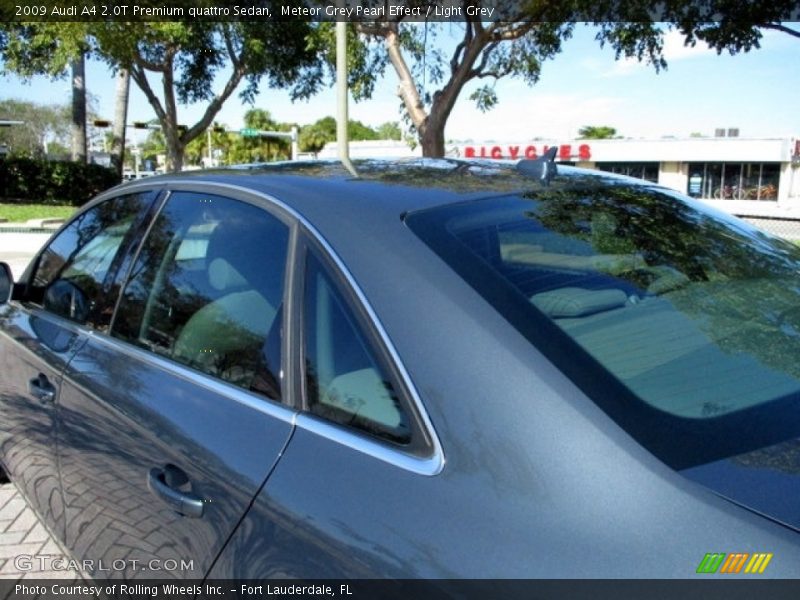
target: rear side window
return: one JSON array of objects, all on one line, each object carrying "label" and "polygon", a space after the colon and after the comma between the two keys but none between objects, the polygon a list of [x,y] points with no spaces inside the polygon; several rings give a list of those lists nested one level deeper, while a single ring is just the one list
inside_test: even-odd
[{"label": "rear side window", "polygon": [[229,198],[199,193],[173,193],[145,239],[122,296],[112,335],[210,375],[273,399],[280,398],[279,376],[284,277],[288,239],[288,226],[259,207]]},{"label": "rear side window", "polygon": [[116,296],[111,289],[115,273],[138,227],[144,219],[156,193],[149,192],[123,196],[104,201],[75,218],[46,248],[40,256],[28,290],[28,300],[60,316],[104,330],[110,322]]},{"label": "rear side window", "polygon": [[310,412],[326,419],[366,432],[375,437],[399,444],[408,444],[411,440],[411,427],[409,417],[387,371],[378,359],[351,308],[320,261],[313,253],[308,253],[306,265],[304,317],[305,341],[305,380],[307,401]]}]

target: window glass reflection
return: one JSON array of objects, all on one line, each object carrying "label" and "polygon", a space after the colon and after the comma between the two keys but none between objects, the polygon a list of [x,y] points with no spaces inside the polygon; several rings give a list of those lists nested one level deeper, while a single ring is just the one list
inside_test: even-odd
[{"label": "window glass reflection", "polygon": [[279,375],[280,361],[281,313],[288,230],[285,225],[260,208],[227,198],[199,194],[179,193],[172,195],[148,235],[124,292],[113,331],[114,335],[166,357],[239,386],[276,399],[280,397]]}]

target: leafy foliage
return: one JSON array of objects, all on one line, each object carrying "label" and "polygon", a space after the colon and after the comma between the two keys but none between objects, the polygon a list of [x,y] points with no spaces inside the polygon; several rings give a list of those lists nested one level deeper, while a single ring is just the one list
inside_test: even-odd
[{"label": "leafy foliage", "polygon": [[[328,143],[336,140],[337,120],[332,116],[328,116],[302,128],[299,135],[299,143],[301,151],[317,153]],[[387,139],[400,139],[401,131],[396,123],[386,122],[376,130],[356,120],[348,120],[348,137],[352,141]]]},{"label": "leafy foliage", "polygon": [[494,86],[486,85],[480,87],[470,95],[470,99],[474,101],[477,107],[481,112],[485,112],[495,107],[499,101]]},{"label": "leafy foliage", "polygon": [[[504,77],[517,77],[532,86],[540,79],[543,63],[555,57],[572,34],[577,20],[585,21],[587,16],[601,26],[596,37],[601,44],[611,44],[620,56],[634,56],[648,61],[658,69],[666,65],[661,55],[663,32],[651,19],[650,7],[641,0],[631,0],[631,6],[612,0],[568,0],[556,3],[543,0],[532,0],[515,7],[504,7],[504,19],[486,23],[468,13],[467,8],[475,8],[476,2],[463,2],[461,21],[454,17],[447,24],[439,23],[416,24],[403,22],[402,18],[358,24],[359,30],[368,41],[382,40],[383,44],[376,52],[385,52],[399,79],[398,91],[409,126],[419,137],[425,156],[442,156],[444,152],[444,129],[455,104],[467,83],[487,80],[469,94],[481,111],[491,110],[500,102],[493,84]],[[459,41],[451,51],[439,42],[445,29]],[[421,1],[423,14],[430,2]]]},{"label": "leafy foliage", "polygon": [[720,53],[725,50],[732,54],[759,48],[764,30],[779,31],[800,39],[800,30],[797,26],[797,21],[800,17],[800,8],[795,0],[773,0],[769,2],[744,2],[733,0],[708,0],[702,3],[698,3],[687,0],[670,3],[670,11],[667,16],[685,36],[687,43],[693,45],[699,40],[703,41]]},{"label": "leafy foliage", "polygon": [[608,126],[583,126],[578,131],[579,139],[611,139],[617,136],[617,132],[616,128]]},{"label": "leafy foliage", "polygon": [[87,164],[65,161],[55,161],[39,160],[20,157],[0,160],[0,190],[3,190],[4,202],[28,204],[32,201],[41,204],[62,204],[65,200],[76,206],[80,206],[96,195],[118,183],[117,173],[112,169],[93,164]]},{"label": "leafy foliage", "polygon": [[69,108],[65,106],[39,104],[31,102],[10,99],[0,101],[0,116],[5,119],[23,121],[25,124],[0,128],[0,144],[7,144],[12,155],[39,158],[45,156],[45,143],[52,147],[54,141],[61,147],[66,147],[69,143],[69,129],[70,123]]},{"label": "leafy foliage", "polygon": [[[5,68],[26,77],[40,72],[60,77],[73,58],[83,52],[104,60],[114,70],[127,69],[152,106],[163,132],[169,169],[180,170],[186,145],[205,132],[224,103],[241,85],[239,96],[243,102],[252,102],[258,95],[262,82],[271,87],[289,88],[294,98],[304,98],[316,92],[325,77],[317,51],[324,41],[320,26],[300,21],[283,22],[273,21],[212,22],[202,21],[170,22],[136,22],[99,21],[88,23],[53,23],[7,24],[2,26]],[[206,110],[197,122],[185,129],[179,129],[178,104],[207,102]],[[150,84],[153,74],[160,80],[162,88],[159,94]],[[216,86],[221,75],[225,77],[221,91]]]},{"label": "leafy foliage", "polygon": [[[379,44],[375,40],[360,39],[355,23],[347,26],[347,42],[348,85],[350,94],[356,102],[370,98],[378,79],[385,68],[387,61],[386,54],[380,50]],[[309,49],[322,59],[313,66],[305,79],[297,84],[298,91],[305,91],[309,88],[307,95],[312,94],[325,79],[334,83],[336,59],[335,22],[324,22],[316,25],[307,40]]]},{"label": "leafy foliage", "polygon": [[0,49],[4,62],[3,72],[12,72],[25,79],[41,74],[55,78],[65,78],[70,63],[83,52],[92,50],[87,39],[89,24],[85,23],[44,23],[0,24],[0,30],[7,41]]},{"label": "leafy foliage", "polygon": [[377,139],[388,140],[402,140],[403,134],[397,122],[388,121],[378,126],[376,130]]},{"label": "leafy foliage", "polygon": [[[93,30],[99,53],[111,66],[129,68],[134,81],[144,92],[158,117],[166,142],[168,170],[178,169],[182,166],[184,150],[187,144],[205,132],[225,101],[243,81],[244,85],[238,96],[245,102],[253,102],[264,79],[270,87],[289,87],[294,98],[305,97],[316,91],[320,83],[318,59],[308,41],[314,30],[308,22],[256,22],[169,22],[128,24],[118,23],[96,24]],[[185,131],[178,130],[177,103],[208,102],[205,114]],[[162,73],[163,102],[150,86],[147,73]],[[226,65],[230,65],[231,72],[221,92],[215,93],[213,86],[215,78]]]},{"label": "leafy foliage", "polygon": [[335,139],[335,132],[333,135],[324,127],[317,123],[306,126],[299,132],[299,146],[301,151],[306,152],[311,152],[315,154],[322,150],[326,143]]}]

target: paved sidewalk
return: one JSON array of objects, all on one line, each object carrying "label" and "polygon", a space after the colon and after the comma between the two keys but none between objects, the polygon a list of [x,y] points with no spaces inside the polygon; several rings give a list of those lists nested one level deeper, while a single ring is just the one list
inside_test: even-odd
[{"label": "paved sidewalk", "polygon": [[4,231],[0,228],[0,261],[8,263],[11,269],[15,279],[21,276],[24,270],[33,257],[49,238],[52,233],[29,233]]},{"label": "paved sidewalk", "polygon": [[0,578],[31,579],[55,578],[62,579],[79,579],[79,572],[68,570],[55,571],[49,568],[53,560],[61,559],[66,563],[66,558],[59,547],[38,519],[23,497],[12,483],[0,484]]}]

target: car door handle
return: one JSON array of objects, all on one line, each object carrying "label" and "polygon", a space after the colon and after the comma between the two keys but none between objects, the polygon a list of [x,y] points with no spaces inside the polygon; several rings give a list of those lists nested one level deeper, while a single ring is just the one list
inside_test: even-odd
[{"label": "car door handle", "polygon": [[189,481],[184,472],[171,464],[163,468],[153,468],[148,472],[147,484],[150,491],[157,497],[181,515],[194,518],[202,518],[204,511],[204,501],[192,493],[182,491],[175,488]]},{"label": "car door handle", "polygon": [[28,381],[28,390],[30,394],[44,404],[54,402],[56,393],[56,389],[50,382],[46,375],[40,372],[36,377]]}]

